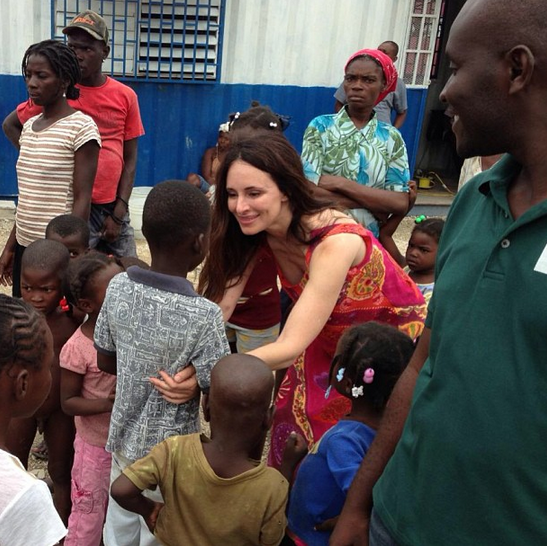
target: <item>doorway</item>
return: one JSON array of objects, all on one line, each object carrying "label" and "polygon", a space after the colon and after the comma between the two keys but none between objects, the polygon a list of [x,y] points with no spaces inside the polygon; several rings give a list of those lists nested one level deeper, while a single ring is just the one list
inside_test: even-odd
[{"label": "doorway", "polygon": [[449,61],[445,53],[446,44],[451,26],[466,0],[447,0],[445,6],[439,61],[435,76],[429,85],[425,108],[425,112],[417,154],[416,169],[426,173],[433,172],[443,179],[450,188],[457,188],[458,177],[463,160],[456,154],[455,141],[448,118],[443,114],[447,106],[441,102],[439,96],[450,75]]}]

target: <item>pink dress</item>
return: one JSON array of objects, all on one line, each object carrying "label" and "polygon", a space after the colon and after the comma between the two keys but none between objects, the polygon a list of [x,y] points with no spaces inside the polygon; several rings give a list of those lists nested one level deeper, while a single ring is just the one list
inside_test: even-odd
[{"label": "pink dress", "polygon": [[328,374],[338,341],[345,330],[352,325],[373,320],[392,325],[415,339],[421,334],[427,309],[422,296],[414,283],[393,260],[371,233],[359,224],[337,224],[312,231],[311,242],[306,254],[306,271],[298,284],[290,285],[279,270],[279,275],[284,289],[294,301],[298,299],[307,283],[310,260],[317,245],[328,236],[343,233],[354,233],[361,236],[366,246],[365,256],[362,262],[349,270],[335,307],[319,335],[288,369],[277,396],[269,459],[271,466],[279,467],[286,439],[293,430],[305,436],[310,447],[350,409],[350,402],[332,389],[329,398],[325,400],[325,392],[328,386]]}]

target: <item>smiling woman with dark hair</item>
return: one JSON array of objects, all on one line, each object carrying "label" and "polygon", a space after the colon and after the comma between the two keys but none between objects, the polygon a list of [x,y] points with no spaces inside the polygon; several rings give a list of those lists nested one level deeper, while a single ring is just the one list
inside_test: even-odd
[{"label": "smiling woman with dark hair", "polygon": [[345,329],[355,323],[375,320],[393,325],[414,338],[421,333],[425,312],[424,300],[414,284],[393,261],[370,233],[351,218],[313,195],[297,153],[282,135],[273,132],[266,138],[260,135],[235,143],[228,152],[219,173],[214,209],[210,251],[202,272],[201,283],[205,296],[216,302],[223,297],[238,299],[261,251],[272,252],[283,287],[295,304],[278,339],[249,353],[262,359],[274,370],[288,369],[278,394],[271,442],[270,463],[278,466],[287,437],[293,431],[302,434],[310,446],[329,428],[343,416],[349,405],[342,397],[333,395],[325,400],[329,368],[338,340]]},{"label": "smiling woman with dark hair", "polygon": [[401,135],[395,127],[377,119],[373,109],[387,94],[396,88],[397,74],[391,59],[380,50],[363,49],[351,56],[345,66],[344,89],[348,103],[336,114],[319,116],[311,121],[304,135],[302,158],[306,177],[319,186],[321,194],[333,198],[341,205],[347,208],[353,217],[377,237],[379,233],[379,219],[384,220],[391,214],[406,214],[409,208],[408,182],[410,178],[406,148]]}]

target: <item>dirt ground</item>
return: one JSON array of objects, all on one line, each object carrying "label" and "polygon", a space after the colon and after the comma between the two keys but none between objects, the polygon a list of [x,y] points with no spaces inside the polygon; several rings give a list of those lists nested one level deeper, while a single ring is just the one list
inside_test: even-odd
[{"label": "dirt ground", "polygon": [[[403,254],[414,224],[414,217],[406,217],[403,221],[394,235],[394,240]],[[13,225],[13,220],[4,218],[0,220],[0,251],[3,249]],[[150,253],[145,239],[137,239],[137,252],[140,258],[150,264]],[[199,269],[189,275],[189,280],[197,285]],[[11,287],[4,287],[0,285],[0,293],[11,294]]]},{"label": "dirt ground", "polygon": [[[404,219],[395,234],[394,239],[400,250],[404,252],[414,224],[414,218],[409,217]],[[47,462],[31,456],[29,460],[29,470],[37,476],[42,479],[47,477]],[[3,249],[13,225],[13,219],[0,219],[0,249]],[[138,239],[137,242],[137,250],[139,257],[147,263],[150,263],[150,253],[146,241]],[[189,275],[189,280],[197,285],[199,270],[197,270]],[[0,285],[0,292],[11,294],[11,287],[4,287]],[[35,445],[40,442],[41,436],[37,435]]]},{"label": "dirt ground", "polygon": [[[403,220],[395,234],[394,239],[398,246],[402,251],[406,248],[406,244],[410,236],[413,226],[414,217],[408,217]],[[3,249],[13,225],[13,220],[4,218],[0,220],[0,251]],[[149,264],[150,262],[150,255],[148,247],[145,240],[141,239],[137,239],[137,250],[139,257]],[[194,274],[191,278],[193,282],[197,279]],[[5,293],[9,293],[11,292],[5,289],[1,291]]]}]

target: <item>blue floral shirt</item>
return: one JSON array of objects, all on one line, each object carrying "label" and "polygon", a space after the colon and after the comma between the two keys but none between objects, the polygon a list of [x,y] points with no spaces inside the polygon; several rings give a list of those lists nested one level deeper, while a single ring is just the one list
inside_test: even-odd
[{"label": "blue floral shirt", "polygon": [[[340,176],[370,187],[399,192],[408,192],[408,182],[410,178],[407,151],[401,134],[395,127],[380,121],[374,116],[364,128],[358,129],[349,117],[344,107],[336,114],[324,115],[313,118],[305,132],[303,142],[302,160],[306,177],[317,185],[322,174]],[[377,236],[379,232],[378,222],[371,212],[364,208],[349,210],[355,219]]]}]

